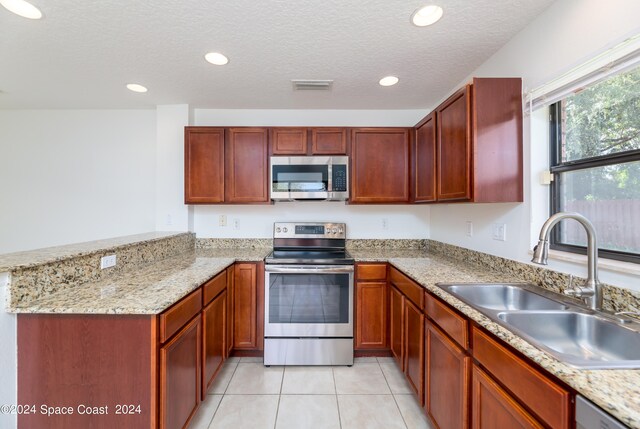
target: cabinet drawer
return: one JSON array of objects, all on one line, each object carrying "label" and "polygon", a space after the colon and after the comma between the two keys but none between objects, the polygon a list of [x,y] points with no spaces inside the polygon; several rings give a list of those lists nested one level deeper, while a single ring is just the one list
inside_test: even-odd
[{"label": "cabinet drawer", "polygon": [[495,379],[501,383],[542,420],[551,427],[561,429],[570,427],[569,419],[570,409],[570,393],[556,384],[499,343],[477,328],[473,326],[473,357],[491,373]]},{"label": "cabinet drawer", "polygon": [[425,313],[446,333],[460,345],[463,349],[467,349],[469,345],[468,328],[468,323],[466,319],[458,314],[443,303],[431,295],[425,292]]},{"label": "cabinet drawer", "polygon": [[202,310],[202,292],[200,287],[198,289],[186,297],[161,314],[160,315],[160,342],[164,343],[191,319]]},{"label": "cabinet drawer", "polygon": [[386,280],[386,264],[356,264],[356,281],[367,280]]},{"label": "cabinet drawer", "polygon": [[396,269],[392,267],[390,270],[390,280],[392,284],[417,306],[420,310],[424,310],[424,289],[419,285]]},{"label": "cabinet drawer", "polygon": [[203,306],[205,306],[214,298],[221,292],[226,288],[226,281],[227,283],[226,274],[226,270],[225,270],[208,281],[203,285],[203,295],[204,299]]}]

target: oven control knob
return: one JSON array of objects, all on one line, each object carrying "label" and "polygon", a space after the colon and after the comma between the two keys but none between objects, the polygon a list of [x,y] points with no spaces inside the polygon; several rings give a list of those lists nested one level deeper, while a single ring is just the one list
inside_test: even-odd
[{"label": "oven control knob", "polygon": [[337,230],[334,226],[334,228],[332,228],[331,232],[334,234],[338,233],[337,232]]},{"label": "oven control knob", "polygon": [[338,231],[339,234],[343,234],[343,228],[339,228]]},{"label": "oven control knob", "polygon": [[285,233],[287,233],[288,229],[285,227],[281,230]]},{"label": "oven control knob", "polygon": [[280,233],[281,232],[281,228],[279,227],[277,227],[276,230],[277,233]]}]

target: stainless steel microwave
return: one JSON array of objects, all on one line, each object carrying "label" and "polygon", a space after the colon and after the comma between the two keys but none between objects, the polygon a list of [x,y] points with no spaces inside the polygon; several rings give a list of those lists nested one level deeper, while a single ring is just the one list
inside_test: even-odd
[{"label": "stainless steel microwave", "polygon": [[348,156],[271,156],[270,161],[270,198],[275,201],[310,200],[345,200],[349,199],[348,166]]}]

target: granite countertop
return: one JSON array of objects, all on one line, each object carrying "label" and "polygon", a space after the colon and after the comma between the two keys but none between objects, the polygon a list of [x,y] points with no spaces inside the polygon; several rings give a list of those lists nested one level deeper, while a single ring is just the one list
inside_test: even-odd
[{"label": "granite countertop", "polygon": [[0,272],[20,268],[26,268],[71,258],[81,256],[105,249],[110,249],[132,245],[137,245],[143,242],[152,242],[186,234],[183,232],[151,232],[88,242],[69,244],[64,245],[0,255]]},{"label": "granite countertop", "polygon": [[90,282],[74,287],[72,291],[66,290],[10,308],[8,312],[23,313],[64,313],[87,314],[159,314],[170,306],[236,261],[262,261],[271,249],[262,248],[252,249],[230,249],[200,249],[182,254],[132,270],[126,271],[96,282]]}]

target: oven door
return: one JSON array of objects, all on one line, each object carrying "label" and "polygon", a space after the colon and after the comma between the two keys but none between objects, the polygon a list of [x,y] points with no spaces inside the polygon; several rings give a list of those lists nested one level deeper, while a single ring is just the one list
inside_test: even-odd
[{"label": "oven door", "polygon": [[265,337],[339,337],[348,338],[353,337],[353,285],[354,269],[353,265],[324,266],[292,265],[266,265],[265,270],[265,320],[264,331]]}]

